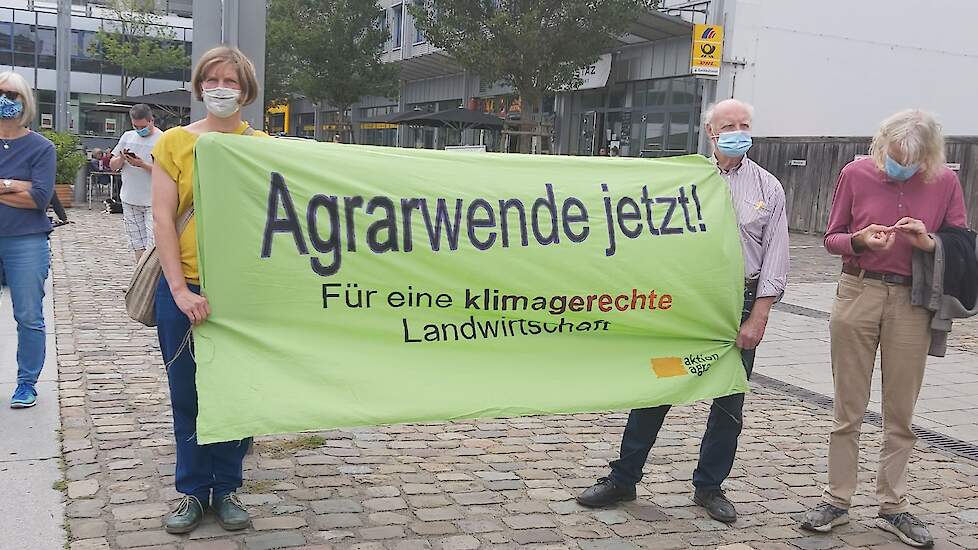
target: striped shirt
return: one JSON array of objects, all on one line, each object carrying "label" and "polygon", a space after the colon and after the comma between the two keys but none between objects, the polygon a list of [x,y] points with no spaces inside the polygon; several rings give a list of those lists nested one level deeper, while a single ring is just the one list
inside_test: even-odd
[{"label": "striped shirt", "polygon": [[773,297],[780,299],[786,287],[789,264],[788,230],[785,206],[785,193],[778,179],[745,156],[739,166],[727,171],[718,168],[722,177],[726,180],[729,186],[739,227],[745,266],[745,279],[758,281],[757,297]]}]

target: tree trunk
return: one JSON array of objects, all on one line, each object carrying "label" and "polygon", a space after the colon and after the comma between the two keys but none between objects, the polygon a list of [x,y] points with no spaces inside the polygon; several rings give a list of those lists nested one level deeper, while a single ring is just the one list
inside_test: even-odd
[{"label": "tree trunk", "polygon": [[532,119],[536,102],[536,97],[527,94],[521,95],[521,109],[519,131],[524,133],[519,134],[519,152],[523,154],[528,154],[532,152],[532,136],[529,132],[533,131],[534,123]]}]

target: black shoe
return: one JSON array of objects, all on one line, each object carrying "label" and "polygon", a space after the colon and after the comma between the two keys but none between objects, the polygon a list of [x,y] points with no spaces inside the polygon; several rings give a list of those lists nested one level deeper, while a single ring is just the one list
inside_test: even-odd
[{"label": "black shoe", "polygon": [[608,506],[623,501],[632,501],[636,499],[636,493],[635,486],[620,486],[616,484],[608,477],[599,478],[597,483],[580,494],[575,500],[582,506],[595,508]]},{"label": "black shoe", "polygon": [[182,534],[192,532],[201,522],[205,508],[200,501],[195,496],[186,495],[179,503],[175,510],[170,513],[164,520],[164,526],[167,533],[176,534]]},{"label": "black shoe", "polygon": [[736,521],[737,515],[734,505],[725,497],[723,489],[696,489],[693,498],[694,502],[704,508],[713,519],[725,523],[732,523]]}]

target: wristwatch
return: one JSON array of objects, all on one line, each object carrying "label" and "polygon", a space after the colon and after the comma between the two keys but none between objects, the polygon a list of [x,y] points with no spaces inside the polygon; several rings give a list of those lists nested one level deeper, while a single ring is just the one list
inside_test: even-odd
[{"label": "wristwatch", "polygon": [[2,183],[4,191],[8,191],[12,188],[13,182],[11,179],[3,179],[1,183]]}]

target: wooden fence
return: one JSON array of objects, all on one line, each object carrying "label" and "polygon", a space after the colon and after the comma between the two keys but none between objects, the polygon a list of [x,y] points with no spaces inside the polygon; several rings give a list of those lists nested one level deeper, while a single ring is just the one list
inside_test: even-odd
[{"label": "wooden fence", "polygon": [[[749,157],[779,178],[785,189],[789,229],[809,233],[825,233],[835,187],[841,169],[857,155],[868,155],[870,137],[840,138],[759,138],[755,139]],[[978,137],[947,137],[946,162],[958,165],[957,174],[962,184],[971,228],[978,228]]]}]

